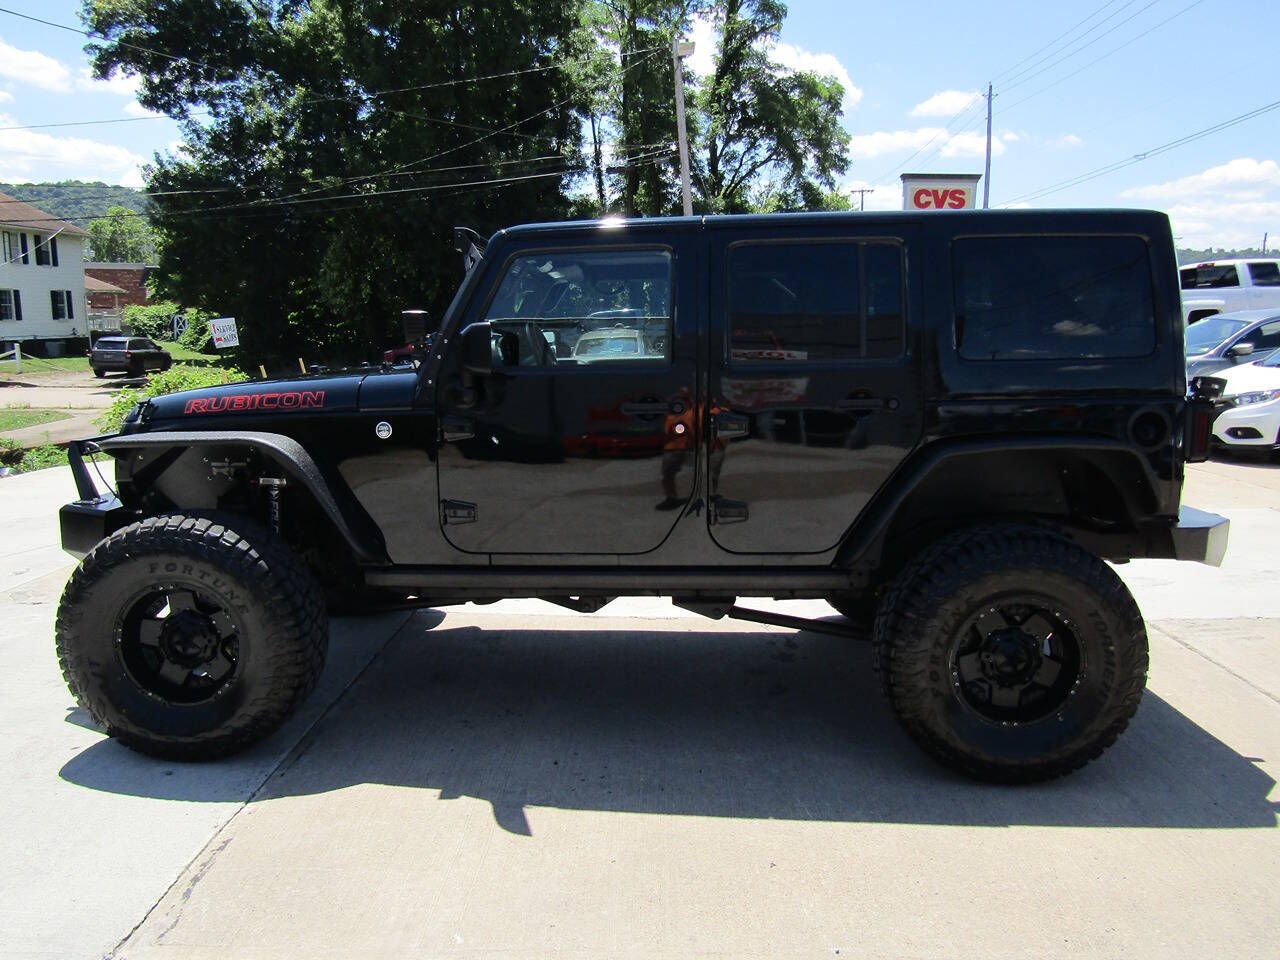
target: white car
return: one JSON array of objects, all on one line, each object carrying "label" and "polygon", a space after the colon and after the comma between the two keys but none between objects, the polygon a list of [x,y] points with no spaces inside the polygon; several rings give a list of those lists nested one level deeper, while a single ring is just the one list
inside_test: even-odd
[{"label": "white car", "polygon": [[1261,451],[1270,451],[1280,446],[1280,350],[1276,350],[1257,362],[1239,365],[1218,373],[1216,377],[1225,383],[1220,401],[1221,409],[1213,424],[1214,439],[1231,448],[1250,448]]}]

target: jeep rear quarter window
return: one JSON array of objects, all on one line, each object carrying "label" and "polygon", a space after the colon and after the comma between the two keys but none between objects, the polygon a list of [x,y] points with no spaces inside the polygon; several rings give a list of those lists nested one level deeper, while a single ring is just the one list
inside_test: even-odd
[{"label": "jeep rear quarter window", "polygon": [[518,255],[510,261],[486,313],[503,366],[531,367],[568,366],[590,363],[661,361],[669,358],[671,317],[672,257],[667,250],[641,249],[606,250],[559,250]]},{"label": "jeep rear quarter window", "polygon": [[890,358],[901,356],[904,339],[902,250],[895,242],[807,242],[742,243],[730,248],[728,260],[730,355],[732,363],[814,361]]},{"label": "jeep rear quarter window", "polygon": [[1151,355],[1155,346],[1155,314],[1147,243],[1138,237],[1082,236],[1078,237],[990,237],[957,239],[953,245],[954,288],[957,315],[955,332],[961,358],[971,360],[1063,360],[1091,358],[1131,358]]}]

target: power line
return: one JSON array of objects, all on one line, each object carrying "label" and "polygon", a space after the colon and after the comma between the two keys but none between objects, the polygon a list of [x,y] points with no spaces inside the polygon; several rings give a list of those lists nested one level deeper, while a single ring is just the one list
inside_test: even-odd
[{"label": "power line", "polygon": [[1013,198],[1003,205],[1037,199],[1086,182],[1135,164],[1254,118],[1280,108],[1280,99],[1248,112],[1218,123],[1204,129],[1072,178]]},{"label": "power line", "polygon": [[999,81],[1027,62],[1055,45],[1061,40],[1073,32],[1079,27],[1119,0],[1107,0],[1102,5],[1087,16],[1043,46],[992,78],[992,82]]},{"label": "power line", "polygon": [[1006,112],[1020,105],[1088,69],[1102,60],[1111,56],[1141,39],[1204,2],[1204,0],[1195,0],[1192,3],[1114,48],[1090,61],[1083,66],[1005,107]]}]

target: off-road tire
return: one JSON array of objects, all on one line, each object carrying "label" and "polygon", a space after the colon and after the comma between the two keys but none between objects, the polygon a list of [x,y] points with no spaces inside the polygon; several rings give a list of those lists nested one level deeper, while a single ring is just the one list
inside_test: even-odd
[{"label": "off-road tire", "polygon": [[93,375],[97,378],[105,378],[105,371],[100,368],[94,367],[92,369]]},{"label": "off-road tire", "polygon": [[[329,628],[321,594],[310,572],[284,545],[253,524],[202,516],[164,515],[133,523],[98,544],[75,570],[62,595],[56,622],[56,647],[63,676],[79,704],[117,740],[138,751],[170,759],[207,760],[237,752],[273,732],[315,687],[325,662]],[[127,598],[160,582],[198,589],[226,604],[243,624],[235,673],[215,700],[191,705],[171,703],[144,689],[126,670],[120,650],[121,623],[127,608]]]},{"label": "off-road tire", "polygon": [[[1076,544],[1049,531],[1027,526],[999,526],[964,530],[941,539],[910,561],[883,595],[875,623],[876,668],[891,705],[906,732],[933,757],[950,767],[978,779],[1008,783],[1034,782],[1062,776],[1096,758],[1116,740],[1140,705],[1148,666],[1148,643],[1143,619],[1129,591],[1111,568]],[[1002,596],[1047,595],[1070,621],[1083,660],[1079,678],[1057,713],[1029,723],[998,723],[971,710],[958,684],[953,656],[969,619]]]}]

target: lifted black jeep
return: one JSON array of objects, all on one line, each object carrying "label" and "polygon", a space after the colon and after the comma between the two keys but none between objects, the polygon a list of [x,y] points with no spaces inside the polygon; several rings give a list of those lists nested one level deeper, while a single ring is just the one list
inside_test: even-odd
[{"label": "lifted black jeep", "polygon": [[[537,596],[588,612],[621,595],[663,595],[694,611],[850,634],[872,628],[883,687],[907,731],[937,758],[974,776],[1003,781],[1043,780],[1083,765],[1113,742],[1138,707],[1149,661],[1144,623],[1130,593],[1106,562],[1151,557],[1221,563],[1228,521],[1179,506],[1184,462],[1205,458],[1212,402],[1187,395],[1178,276],[1167,218],[1142,211],[720,217],[525,226],[499,232],[486,244],[462,230],[470,268],[419,368],[233,385],[160,397],[135,408],[120,434],[90,442],[115,458],[115,491],[100,494],[75,447],[71,453],[81,499],[62,508],[63,546],[85,557],[64,591],[57,622],[58,657],[78,701],[126,745],[161,756],[196,759],[228,754],[270,733],[313,688],[326,658],[326,605],[360,610]],[[734,606],[738,596],[828,599],[850,622],[790,618]]]}]

